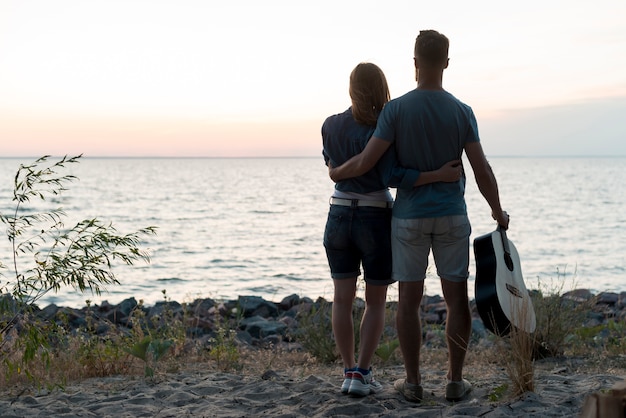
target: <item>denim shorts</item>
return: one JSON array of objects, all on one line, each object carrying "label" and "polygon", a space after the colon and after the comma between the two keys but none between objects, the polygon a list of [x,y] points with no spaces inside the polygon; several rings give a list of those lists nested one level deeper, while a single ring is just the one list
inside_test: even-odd
[{"label": "denim shorts", "polygon": [[354,208],[345,206],[331,205],[329,211],[324,234],[324,243],[332,279],[344,279],[358,277],[361,273],[359,265],[363,266],[365,283],[379,285],[387,285],[395,282],[391,279],[392,269],[391,246],[391,217],[392,209],[359,206]]},{"label": "denim shorts", "polygon": [[467,280],[469,275],[469,240],[471,228],[467,215],[457,215],[432,218],[406,219],[394,218],[392,220],[393,278],[398,281],[421,281],[425,279],[429,256],[431,249],[439,277],[453,282],[462,282]]}]

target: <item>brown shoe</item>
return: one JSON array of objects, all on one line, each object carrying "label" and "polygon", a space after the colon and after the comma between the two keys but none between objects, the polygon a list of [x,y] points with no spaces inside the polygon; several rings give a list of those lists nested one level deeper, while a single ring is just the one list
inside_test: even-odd
[{"label": "brown shoe", "polygon": [[464,397],[472,391],[472,386],[467,380],[463,379],[462,381],[454,382],[449,382],[446,386],[446,400],[453,402],[462,400]]},{"label": "brown shoe", "polygon": [[414,402],[421,402],[423,398],[423,389],[421,385],[408,383],[405,379],[399,379],[394,382],[394,387],[398,392],[402,394],[407,401]]}]

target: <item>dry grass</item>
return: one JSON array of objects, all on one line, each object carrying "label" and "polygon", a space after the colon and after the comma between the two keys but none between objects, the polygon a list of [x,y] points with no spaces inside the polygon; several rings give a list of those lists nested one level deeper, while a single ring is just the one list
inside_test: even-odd
[{"label": "dry grass", "polygon": [[[238,345],[237,352],[239,356],[236,363],[226,370],[211,358],[207,349],[189,344],[184,354],[166,357],[157,370],[154,379],[157,383],[165,374],[189,371],[225,372],[250,376],[269,378],[276,372],[294,379],[300,379],[311,375],[340,377],[342,370],[340,362],[321,362],[306,351],[291,351],[277,347],[257,348]],[[535,390],[527,385],[531,380],[527,374],[532,370],[534,378],[541,374],[564,368],[568,373],[585,375],[602,374],[626,375],[626,359],[618,357],[605,358],[598,354],[581,357],[563,357],[540,360],[530,363],[521,363],[521,369],[507,370],[507,363],[518,356],[511,345],[498,347],[495,341],[470,345],[467,355],[465,371],[469,380],[489,386],[493,382],[495,393],[500,387],[494,382],[502,382],[506,374],[510,384],[503,386],[509,396],[514,396],[519,392],[518,388],[526,386],[526,390]],[[114,362],[104,356],[99,366],[95,368],[95,363],[85,364],[77,361],[78,346],[70,346],[67,350],[59,351],[52,360],[49,368],[41,367],[35,369],[38,378],[45,383],[42,387],[50,389],[95,376],[123,375],[132,378],[143,378],[143,366],[141,362],[129,355]],[[425,375],[444,376],[447,368],[447,349],[438,347],[423,347],[421,354],[422,369]],[[374,359],[373,366],[378,375],[388,380],[400,377],[403,371],[401,354],[385,362],[378,358]],[[0,375],[0,380],[5,383],[3,389],[30,386],[31,380],[16,376],[6,381],[5,375]],[[516,382],[511,376],[520,376],[520,380]]]},{"label": "dry grass", "polygon": [[[626,350],[618,351],[626,345],[626,337],[619,338],[625,326],[613,325],[616,340],[620,345],[593,346],[588,341],[595,341],[596,330],[591,334],[577,331],[575,325],[569,322],[571,311],[550,308],[550,312],[558,312],[550,318],[552,326],[562,331],[563,337],[555,344],[563,348],[563,355],[536,360],[537,333],[529,334],[513,330],[508,338],[500,338],[490,335],[483,339],[471,341],[466,358],[465,373],[469,379],[479,382],[501,382],[507,377],[506,393],[511,396],[535,390],[537,374],[563,367],[570,373],[583,374],[626,374]],[[292,345],[269,346],[264,348],[252,347],[230,339],[225,337],[207,341],[188,337],[178,340],[170,352],[156,365],[154,379],[158,380],[163,374],[189,370],[205,370],[209,372],[225,372],[254,376],[262,376],[276,372],[287,375],[295,379],[311,375],[340,376],[343,369],[339,360],[322,361],[309,350],[294,350]],[[19,386],[62,387],[70,382],[92,377],[120,375],[144,379],[144,363],[123,349],[133,343],[132,336],[112,333],[105,339],[59,333],[55,337],[56,343],[47,362],[40,354],[29,366],[28,371],[0,367],[0,389]],[[421,364],[424,372],[444,376],[447,369],[447,350],[442,326],[430,325],[424,328],[435,338],[425,343],[421,352]],[[374,357],[372,366],[381,377],[390,379],[400,377],[403,372],[401,351],[397,348],[388,358]],[[12,335],[12,343],[4,346],[5,353],[10,351],[9,363],[19,366],[19,339]],[[381,344],[395,339],[394,315],[390,312]],[[314,337],[328,338],[328,323],[323,320],[309,330]],[[215,348],[223,349],[231,357],[222,357],[222,361],[216,361]],[[544,307],[536,308],[538,327],[542,320],[540,313]],[[234,329],[232,324],[223,323],[225,329]],[[559,312],[567,313],[559,317]],[[558,299],[552,298],[551,303]]]},{"label": "dry grass", "polygon": [[516,396],[528,392],[533,392],[535,388],[535,383],[534,354],[536,343],[536,334],[533,332],[528,332],[524,329],[533,330],[531,325],[534,321],[534,311],[531,299],[523,299],[520,304],[511,303],[510,306],[519,311],[513,314],[514,317],[513,322],[520,324],[521,328],[511,324],[506,335],[498,336],[496,343],[496,351],[500,360],[506,370],[511,383],[511,395]]},{"label": "dry grass", "polygon": [[533,392],[535,389],[535,369],[533,355],[533,348],[535,344],[534,335],[513,327],[507,337],[499,337],[496,343],[496,350],[499,363],[506,371],[511,384],[511,395],[516,396],[526,392]]},{"label": "dry grass", "polygon": [[[230,372],[253,376],[260,376],[270,371],[276,371],[296,379],[312,375],[330,376],[335,374],[339,379],[343,370],[339,361],[329,363],[321,362],[305,351],[295,351],[291,352],[273,348],[260,349],[247,347],[240,349],[239,368]],[[600,355],[583,357],[564,357],[536,360],[532,362],[534,381],[543,374],[566,369],[567,373],[584,375],[603,374],[626,375],[626,358],[615,357],[607,358]],[[495,341],[481,346],[470,345],[466,358],[465,372],[470,380],[474,379],[483,382],[493,382],[502,381],[505,376],[511,382],[510,395],[514,397],[513,384],[508,376],[505,362],[495,345]],[[447,369],[447,349],[423,347],[421,353],[421,363],[424,373],[432,373],[444,376]],[[387,375],[389,370],[400,377],[403,372],[403,362],[400,353],[395,359],[385,362],[377,358],[372,361],[377,374]],[[197,368],[199,365],[209,371],[223,371],[213,362],[199,356],[180,363],[177,369],[185,370],[189,367]],[[507,355],[512,358],[512,354]]]}]

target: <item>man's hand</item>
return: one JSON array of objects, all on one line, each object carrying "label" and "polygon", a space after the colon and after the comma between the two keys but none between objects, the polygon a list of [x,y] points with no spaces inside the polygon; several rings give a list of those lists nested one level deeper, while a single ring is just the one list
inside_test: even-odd
[{"label": "man's hand", "polygon": [[334,182],[338,182],[346,179],[358,177],[364,174],[373,168],[381,157],[392,143],[375,137],[371,137],[364,150],[360,153],[352,157],[338,167],[331,167],[329,163],[329,175]]},{"label": "man's hand", "polygon": [[499,226],[506,230],[507,230],[509,226],[509,222],[510,218],[507,212],[503,210],[498,214],[492,212],[492,216],[494,220],[496,220]]}]

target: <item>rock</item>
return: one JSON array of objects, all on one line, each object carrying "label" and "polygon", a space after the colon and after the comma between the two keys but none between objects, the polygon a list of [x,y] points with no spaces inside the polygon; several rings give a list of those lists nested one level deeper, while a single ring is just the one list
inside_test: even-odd
[{"label": "rock", "polygon": [[181,314],[183,313],[183,309],[181,304],[177,302],[173,301],[160,301],[153,306],[148,309],[148,315],[151,317],[156,316],[163,317],[165,312],[169,310],[173,315]]},{"label": "rock", "polygon": [[472,335],[478,339],[486,338],[487,334],[487,330],[482,320],[473,317],[472,322]]},{"label": "rock", "polygon": [[[284,347],[289,346],[291,350],[302,350],[298,329],[303,323],[301,319],[313,314],[306,323],[310,326],[329,325],[332,302],[319,297],[315,302],[310,298],[293,294],[285,298],[279,303],[270,302],[258,296],[242,296],[235,300],[215,301],[211,299],[197,299],[190,304],[167,301],[158,302],[152,307],[141,307],[140,315],[133,316],[133,312],[139,306],[135,298],[129,298],[117,305],[112,305],[105,301],[102,305],[74,309],[49,305],[35,314],[42,320],[52,320],[68,329],[68,333],[85,332],[88,323],[91,329],[84,334],[102,336],[112,332],[130,333],[133,327],[139,325],[144,329],[170,326],[169,322],[163,322],[165,309],[170,309],[177,319],[181,319],[186,335],[196,343],[206,341],[215,336],[218,329],[234,331],[237,335],[236,340],[238,345]],[[580,316],[580,326],[603,326],[611,321],[623,323],[626,319],[626,293],[603,292],[596,296],[585,289],[565,293],[561,298],[564,309],[585,308],[585,314]],[[425,324],[424,342],[431,346],[445,345],[444,325],[447,313],[444,298],[436,296],[425,296],[421,304],[421,317]],[[472,312],[472,344],[479,346],[487,344],[489,335],[477,312],[474,299],[469,304]],[[598,332],[598,344],[602,344],[602,339],[615,338],[615,332]],[[387,305],[388,313],[397,312],[397,301],[390,301]],[[365,307],[365,302],[359,298],[355,301],[356,313]],[[396,327],[385,325],[385,335],[393,337]],[[14,329],[19,332],[24,328],[18,320]],[[8,296],[0,296],[8,301],[13,300]],[[558,300],[560,296],[550,296]]]},{"label": "rock", "polygon": [[562,295],[562,299],[580,303],[582,303],[590,300],[593,296],[592,292],[588,289],[575,289],[567,292]]},{"label": "rock", "polygon": [[284,323],[273,320],[268,320],[260,316],[255,316],[253,317],[247,318],[241,321],[241,328],[249,333],[254,338],[264,338],[271,335],[277,334],[284,335],[287,327]]},{"label": "rock", "polygon": [[300,302],[300,296],[296,294],[292,294],[282,299],[282,300],[278,305],[278,307],[284,311],[288,311],[290,309],[294,306],[299,304]]},{"label": "rock", "polygon": [[135,298],[131,297],[123,301],[119,304],[115,308],[125,316],[127,317],[130,316],[131,312],[136,308],[138,304]]},{"label": "rock", "polygon": [[612,306],[618,305],[617,304],[619,300],[619,296],[617,293],[611,292],[601,292],[597,297],[597,304],[604,304]]},{"label": "rock", "polygon": [[189,305],[189,309],[195,313],[195,314],[200,316],[205,315],[211,310],[216,308],[217,304],[213,299],[208,298],[204,299],[197,299]]},{"label": "rock", "polygon": [[39,317],[45,320],[49,320],[55,317],[60,308],[56,305],[54,304],[50,304],[44,308],[38,313],[38,317]]},{"label": "rock", "polygon": [[278,316],[278,309],[274,303],[271,303],[258,296],[240,296],[238,300],[239,308],[244,317],[260,316],[265,317],[274,317]]}]

